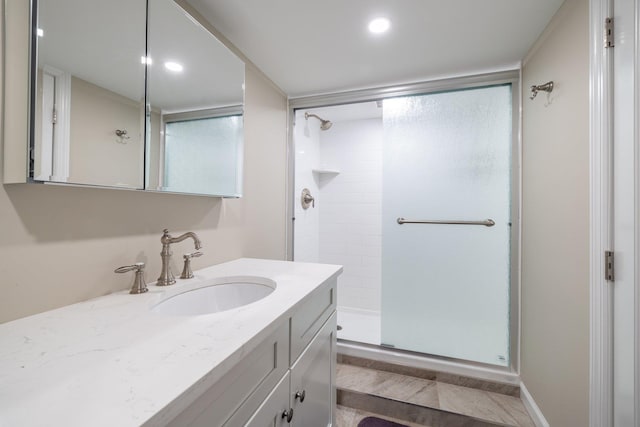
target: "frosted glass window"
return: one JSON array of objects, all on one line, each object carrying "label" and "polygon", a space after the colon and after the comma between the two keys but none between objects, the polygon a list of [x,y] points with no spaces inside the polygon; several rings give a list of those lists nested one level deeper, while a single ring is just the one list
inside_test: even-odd
[{"label": "frosted glass window", "polygon": [[[382,286],[382,343],[402,349],[504,366],[509,365],[509,315],[511,208],[512,95],[510,84],[465,90],[384,100],[383,121]],[[474,221],[492,219],[496,226],[465,225],[397,224],[400,217],[410,220],[453,220]]]},{"label": "frosted glass window", "polygon": [[163,189],[169,191],[219,195],[239,195],[241,175],[242,171],[240,167],[242,154],[243,122],[242,116],[221,117],[181,121],[167,123],[165,127],[165,171]]}]

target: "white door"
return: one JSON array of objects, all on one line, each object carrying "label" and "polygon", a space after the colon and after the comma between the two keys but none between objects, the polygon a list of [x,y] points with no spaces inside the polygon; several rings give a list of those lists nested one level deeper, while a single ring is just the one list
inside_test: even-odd
[{"label": "white door", "polygon": [[614,68],[613,153],[613,247],[615,254],[615,282],[609,282],[613,293],[613,426],[618,427],[639,426],[637,406],[639,380],[638,375],[638,296],[637,287],[638,273],[636,269],[638,262],[640,207],[638,167],[639,163],[638,133],[639,95],[640,70],[637,63],[638,33],[637,26],[639,0],[614,0],[614,33],[613,64]]}]

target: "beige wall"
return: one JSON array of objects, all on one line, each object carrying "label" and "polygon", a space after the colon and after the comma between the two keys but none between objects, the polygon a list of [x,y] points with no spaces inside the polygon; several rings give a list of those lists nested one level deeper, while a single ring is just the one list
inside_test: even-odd
[{"label": "beige wall", "polygon": [[[160,238],[163,228],[168,228],[175,234],[190,230],[197,232],[204,244],[204,256],[193,260],[194,269],[245,256],[279,259],[285,259],[285,236],[286,97],[252,67],[247,67],[246,80],[245,150],[244,198],[240,199],[223,199],[126,191],[25,184],[3,185],[0,193],[0,323],[127,288],[131,285],[132,276],[113,273],[113,268],[138,261],[147,262],[147,281],[156,281],[160,268]],[[192,243],[185,241],[174,246],[174,271],[179,271],[181,254],[193,250]],[[5,108],[11,108],[15,103],[8,101]]]},{"label": "beige wall", "polygon": [[[523,121],[522,302],[521,375],[524,383],[552,427],[588,426],[589,352],[589,149],[589,113],[588,0],[567,0],[524,61],[523,70]],[[548,101],[544,92],[531,102],[526,88],[553,80],[556,86]]]},{"label": "beige wall", "polygon": [[[144,141],[142,117],[144,104],[130,99],[76,77],[71,77],[70,121],[69,182],[88,184],[137,188],[143,188]],[[116,137],[116,129],[127,131],[128,139]]]}]

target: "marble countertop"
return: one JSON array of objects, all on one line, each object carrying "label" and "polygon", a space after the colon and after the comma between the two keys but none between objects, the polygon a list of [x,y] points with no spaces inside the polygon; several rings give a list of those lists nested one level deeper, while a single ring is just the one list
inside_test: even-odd
[{"label": "marble countertop", "polygon": [[[181,280],[175,285],[167,287],[149,286],[149,292],[133,296],[124,291],[10,322],[0,325],[0,426],[113,426],[164,425],[180,413],[265,337],[275,330],[280,320],[290,315],[298,303],[313,290],[340,274],[341,266],[252,259],[241,259],[196,271],[193,279]],[[225,312],[194,316],[170,316],[152,312],[151,308],[171,296],[206,285],[209,279],[230,276],[260,276],[275,280],[277,289],[263,300]]]}]

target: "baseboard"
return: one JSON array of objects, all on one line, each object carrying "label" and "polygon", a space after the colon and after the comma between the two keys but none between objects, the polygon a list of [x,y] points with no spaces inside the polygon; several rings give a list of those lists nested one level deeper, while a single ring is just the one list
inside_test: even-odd
[{"label": "baseboard", "polygon": [[536,403],[523,382],[520,386],[520,397],[531,418],[536,426],[537,427],[550,427],[550,425],[545,418],[542,412]]}]

